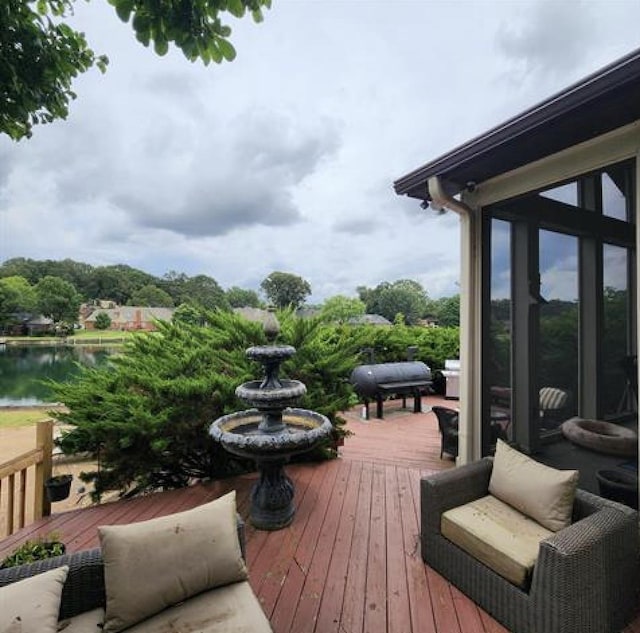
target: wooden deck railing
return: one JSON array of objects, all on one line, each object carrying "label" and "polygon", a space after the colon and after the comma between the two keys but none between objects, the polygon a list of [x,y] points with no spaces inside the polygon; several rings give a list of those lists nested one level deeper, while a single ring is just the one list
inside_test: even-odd
[{"label": "wooden deck railing", "polygon": [[24,527],[29,506],[27,480],[27,475],[30,468],[34,466],[33,484],[31,497],[33,521],[50,514],[50,503],[45,493],[45,482],[52,474],[53,420],[38,422],[36,430],[36,447],[0,465],[0,506],[4,511],[4,526],[0,525],[0,536],[7,536]]}]

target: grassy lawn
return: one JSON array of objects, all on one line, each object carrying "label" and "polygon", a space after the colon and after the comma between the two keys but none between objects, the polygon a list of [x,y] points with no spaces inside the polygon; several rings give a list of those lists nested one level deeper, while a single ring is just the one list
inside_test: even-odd
[{"label": "grassy lawn", "polygon": [[51,417],[47,414],[47,410],[43,408],[18,408],[14,409],[0,409],[0,429],[7,428],[16,428],[26,426],[33,425],[40,421]]},{"label": "grassy lawn", "polygon": [[74,340],[81,344],[85,340],[89,340],[93,341],[98,340],[108,343],[111,339],[117,342],[136,334],[135,331],[91,330],[78,330],[72,335],[64,338],[53,336],[8,336],[3,338],[9,343],[40,344],[45,345],[49,343],[54,345],[64,341],[73,344]]},{"label": "grassy lawn", "polygon": [[112,339],[127,338],[134,334],[134,331],[101,330],[79,330],[75,332],[73,336],[68,337],[68,339],[76,339],[81,340],[84,338],[91,338]]}]

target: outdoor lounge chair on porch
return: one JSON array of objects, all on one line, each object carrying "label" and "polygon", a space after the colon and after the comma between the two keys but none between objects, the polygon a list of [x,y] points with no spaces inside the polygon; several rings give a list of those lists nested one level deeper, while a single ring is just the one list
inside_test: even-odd
[{"label": "outdoor lounge chair on porch", "polygon": [[457,410],[435,405],[432,409],[437,418],[439,428],[441,435],[441,443],[440,460],[445,452],[455,458],[458,454],[458,436],[459,414]]},{"label": "outdoor lounge chair on porch", "polygon": [[[571,515],[570,500],[567,506],[568,526],[538,537],[533,546],[532,565],[522,578],[522,584],[489,567],[494,561],[482,561],[443,535],[443,514],[490,498],[489,488],[494,462],[493,458],[485,458],[477,462],[425,477],[421,481],[421,546],[423,560],[456,586],[514,633],[612,633],[620,631],[632,617],[638,606],[638,514],[629,508],[576,489]],[[465,516],[471,520],[479,514],[472,507]],[[523,552],[516,550],[517,557]]]}]

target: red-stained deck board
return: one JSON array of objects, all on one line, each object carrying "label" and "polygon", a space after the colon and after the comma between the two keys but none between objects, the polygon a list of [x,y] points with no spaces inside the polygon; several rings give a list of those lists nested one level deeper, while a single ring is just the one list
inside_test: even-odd
[{"label": "red-stained deck board", "polygon": [[[251,584],[277,633],[509,633],[506,629],[422,561],[420,549],[420,477],[426,473],[453,467],[452,459],[439,460],[440,439],[434,414],[428,413],[415,414],[401,408],[399,402],[385,403],[385,419],[363,422],[358,407],[344,414],[354,435],[346,439],[340,459],[318,464],[292,464],[286,468],[296,487],[296,515],[290,527],[274,532],[265,532],[246,525],[246,557]],[[38,521],[0,542],[0,560],[27,539],[57,531],[70,552],[98,545],[98,526],[144,520],[191,508],[236,489],[238,512],[248,520],[251,488],[258,475],[252,473],[242,476],[55,515]],[[639,615],[622,633],[640,633]],[[456,406],[433,398],[424,398],[422,404]]]},{"label": "red-stained deck board", "polygon": [[387,576],[387,585],[386,589],[387,601],[387,633],[403,633],[411,629],[411,619],[404,551],[404,540],[400,502],[400,491],[396,467],[386,466],[385,471],[386,540]]},{"label": "red-stained deck board", "polygon": [[364,633],[385,633],[387,622],[387,599],[386,586],[387,582],[386,555],[386,529],[385,471],[382,465],[374,465],[373,469],[369,543],[364,614]]},{"label": "red-stained deck board", "polygon": [[421,558],[418,515],[411,490],[416,483],[410,472],[404,469],[397,469],[403,532],[404,556],[406,569],[407,589],[409,600],[412,631],[423,633],[436,633],[435,624],[426,574],[426,568]]},{"label": "red-stained deck board", "polygon": [[345,583],[344,597],[341,621],[341,630],[357,633],[362,633],[364,625],[364,599],[366,586],[371,506],[372,472],[373,468],[371,464],[367,463],[362,465],[362,469],[358,491],[358,496],[351,548]]},{"label": "red-stained deck board", "polygon": [[[298,568],[305,575],[306,571],[302,569],[296,559],[296,553],[319,505],[326,507],[335,477],[334,469],[325,469],[319,468],[309,480],[308,491],[297,510],[296,519],[290,528],[286,531],[273,533],[274,544],[277,550],[276,555],[265,560],[268,570],[268,574],[258,592],[259,597],[267,613],[272,614],[278,603],[283,585],[292,567]],[[290,584],[289,592],[297,591],[294,605],[299,598],[302,587],[301,583],[295,590]],[[283,603],[290,610],[292,602],[290,598]],[[318,489],[322,490],[320,500],[314,491]],[[314,481],[317,486],[311,486]]]},{"label": "red-stained deck board", "polygon": [[[332,553],[338,526],[343,507],[346,489],[352,463],[342,461],[333,486],[322,526],[315,545],[313,556],[310,561],[307,575],[300,595],[291,629],[291,633],[313,633]],[[295,559],[303,571],[305,567],[296,553]]]},{"label": "red-stained deck board", "polygon": [[[455,611],[455,607],[451,590],[451,585],[439,574],[427,566],[426,568],[427,583],[431,600],[431,605],[436,626],[436,631],[446,631],[449,633],[466,633],[460,629]],[[413,470],[409,476],[414,480],[411,489],[414,499],[414,504],[418,513],[419,519],[420,505],[419,474]]]},{"label": "red-stained deck board", "polygon": [[352,462],[343,506],[337,531],[336,539],[331,554],[331,561],[328,570],[320,607],[316,624],[316,633],[338,633],[338,629],[342,615],[344,597],[356,517],[359,487],[362,470],[362,462]]}]

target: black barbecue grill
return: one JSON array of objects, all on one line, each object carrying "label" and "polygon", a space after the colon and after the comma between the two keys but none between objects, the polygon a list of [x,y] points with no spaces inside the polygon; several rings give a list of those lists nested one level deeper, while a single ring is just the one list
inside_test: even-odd
[{"label": "black barbecue grill", "polygon": [[357,366],[351,373],[350,381],[359,397],[363,400],[365,407],[365,418],[369,420],[369,402],[375,399],[377,405],[376,418],[383,419],[383,398],[391,396],[402,397],[404,408],[406,404],[406,397],[411,395],[414,399],[414,413],[421,412],[421,397],[423,393],[429,392],[432,382],[430,369],[425,363],[417,361],[370,364]]}]

